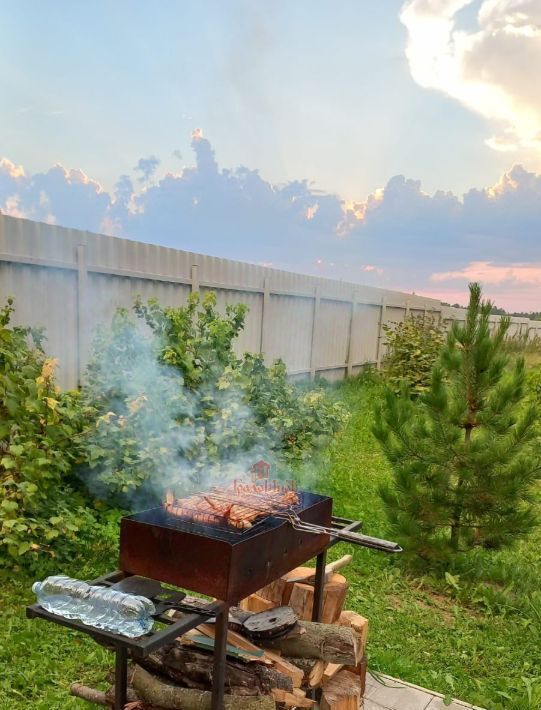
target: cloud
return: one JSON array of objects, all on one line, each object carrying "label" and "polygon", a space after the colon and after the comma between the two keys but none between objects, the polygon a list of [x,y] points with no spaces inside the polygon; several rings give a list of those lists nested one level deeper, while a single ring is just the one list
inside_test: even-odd
[{"label": "cloud", "polygon": [[539,240],[541,232],[541,176],[516,165],[493,184],[481,189],[470,189],[463,197],[441,190],[429,195],[418,180],[398,175],[366,197],[349,202],[315,189],[308,180],[295,180],[276,185],[263,178],[258,171],[243,166],[231,169],[218,166],[213,147],[200,129],[191,135],[195,164],[146,183],[121,174],[111,194],[85,173],[58,165],[45,172],[31,173],[8,159],[0,160],[0,210],[12,215],[121,236],[157,244],[355,282],[408,291],[440,293],[446,301],[445,293],[464,289],[470,278],[480,278],[500,305],[512,304],[518,310],[541,308],[537,275],[540,263]]},{"label": "cloud", "polygon": [[46,172],[31,174],[25,172],[22,166],[16,166],[7,159],[3,159],[0,163],[0,211],[15,216],[93,231],[99,230],[111,204],[111,198],[98,182],[89,177],[81,169],[67,169],[60,165],[55,165]]},{"label": "cloud", "polygon": [[147,158],[140,158],[134,170],[141,173],[139,180],[141,182],[145,182],[149,180],[155,172],[161,161],[157,157],[152,155]]},{"label": "cloud", "polygon": [[537,0],[482,0],[477,16],[477,28],[469,31],[460,28],[460,11],[472,5],[473,0],[410,0],[403,5],[400,18],[408,31],[407,56],[412,76],[420,86],[441,91],[488,119],[497,131],[486,142],[495,150],[541,149],[541,92],[535,90],[532,84],[541,73],[541,3]]},{"label": "cloud", "polygon": [[473,262],[462,269],[456,271],[433,273],[430,280],[438,282],[446,282],[456,280],[461,280],[466,282],[475,281],[480,281],[486,284],[502,284],[507,282],[530,285],[541,285],[541,264],[502,264],[500,265],[489,262]]}]

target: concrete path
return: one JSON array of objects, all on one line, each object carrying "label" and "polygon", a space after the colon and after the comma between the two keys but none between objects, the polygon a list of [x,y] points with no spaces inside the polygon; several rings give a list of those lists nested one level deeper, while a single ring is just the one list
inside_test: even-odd
[{"label": "concrete path", "polygon": [[484,710],[475,706],[456,700],[450,705],[444,705],[442,695],[388,676],[380,675],[381,683],[368,673],[366,683],[363,710]]}]

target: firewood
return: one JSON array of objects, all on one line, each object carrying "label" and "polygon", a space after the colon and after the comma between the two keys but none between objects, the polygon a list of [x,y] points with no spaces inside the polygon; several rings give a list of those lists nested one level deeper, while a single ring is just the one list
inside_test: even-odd
[{"label": "firewood", "polygon": [[273,606],[283,606],[283,600],[286,583],[284,578],[281,577],[257,591],[257,595],[273,603]]},{"label": "firewood", "polygon": [[[114,687],[109,688],[106,692],[101,691],[79,683],[73,683],[70,687],[70,695],[77,697],[95,705],[101,705],[110,707],[114,706]],[[132,703],[140,702],[133,688],[128,685],[127,694],[128,700]],[[145,710],[153,710],[149,704],[144,704]]]},{"label": "firewood", "polygon": [[[146,658],[139,660],[139,664],[153,674],[157,674],[182,685],[196,689],[207,689],[212,687],[213,669],[213,655],[193,648],[188,648],[176,642],[175,643],[155,651]],[[288,673],[283,673],[280,668],[253,663],[248,664],[232,659],[227,659],[225,669],[225,684],[230,693],[248,695],[267,694],[275,687],[292,692],[294,685]]]},{"label": "firewood", "polygon": [[253,594],[241,601],[240,605],[241,609],[249,611],[256,613],[262,612],[273,608],[274,604],[270,601],[262,597],[257,594]]},{"label": "firewood", "polygon": [[[316,577],[315,569],[313,568],[300,567],[292,571],[288,576],[288,582],[297,582],[305,584],[314,584]],[[333,574],[349,564],[353,559],[352,555],[344,555],[344,556],[334,561],[327,564],[325,568],[325,582],[329,581]]]},{"label": "firewood", "polygon": [[291,679],[293,688],[297,688],[301,686],[304,676],[304,671],[294,663],[283,658],[278,654],[266,649],[265,651],[265,655],[267,659],[271,660],[276,671],[285,676]]},{"label": "firewood", "polygon": [[329,681],[344,667],[343,664],[328,663],[324,670],[323,677],[323,684]]},{"label": "firewood", "polygon": [[320,704],[321,710],[358,710],[362,696],[360,679],[355,674],[342,670],[337,674],[323,686]]},{"label": "firewood", "polygon": [[314,573],[314,568],[306,567],[298,567],[283,576],[282,580],[284,584],[282,600],[282,605],[289,605],[291,595],[296,579],[300,576],[309,576]]},{"label": "firewood", "polygon": [[80,698],[90,703],[105,706],[110,706],[111,704],[107,697],[106,693],[78,683],[73,683],[70,687],[70,693],[72,696]]},{"label": "firewood", "polygon": [[343,669],[353,673],[357,675],[360,678],[362,695],[363,697],[364,695],[366,685],[367,663],[367,659],[365,655],[359,662],[356,666],[344,666]]},{"label": "firewood", "polygon": [[290,598],[288,604],[292,607],[300,620],[310,620],[312,617],[312,613],[314,594],[314,587],[312,586],[299,583],[294,583],[292,587]]},{"label": "firewood", "polygon": [[344,605],[349,587],[346,578],[338,574],[333,574],[328,582],[325,586],[324,595],[324,601],[322,622],[327,623],[337,623]]},{"label": "firewood", "polygon": [[[168,710],[211,710],[211,691],[179,687],[172,684],[150,673],[140,666],[136,665],[132,682],[139,695],[144,701]],[[275,703],[272,695],[239,696],[225,695],[224,700],[224,709],[229,710],[275,710]]]},{"label": "firewood", "polygon": [[[228,644],[232,643],[241,648],[243,648],[252,653],[257,652],[263,653],[263,658],[252,657],[256,661],[271,664],[277,672],[291,679],[293,688],[301,685],[304,672],[292,663],[282,658],[276,653],[267,649],[263,650],[256,646],[236,632],[228,631]],[[197,628],[209,633],[214,639],[214,627],[209,624],[204,624]]]},{"label": "firewood", "polygon": [[297,693],[289,693],[285,691],[276,689],[272,691],[272,696],[277,703],[281,703],[288,707],[292,707],[310,708],[316,706],[316,701],[306,698],[304,694],[301,695]]},{"label": "firewood", "polygon": [[260,643],[264,648],[279,649],[284,656],[294,658],[304,658],[321,659],[328,662],[339,663],[346,665],[356,665],[360,659],[357,636],[351,628],[335,625],[318,623],[300,620],[294,630],[289,634],[281,638]]},{"label": "firewood", "polygon": [[302,687],[314,688],[319,686],[323,678],[323,674],[327,664],[324,660],[316,659],[297,658],[290,661],[304,672],[304,676],[302,682]]},{"label": "firewood", "polygon": [[352,628],[358,636],[361,655],[364,655],[367,642],[369,627],[369,623],[367,619],[359,614],[353,611],[344,610],[340,615],[337,623],[341,626]]},{"label": "firewood", "polygon": [[[331,624],[336,622],[340,615],[348,590],[348,583],[343,575],[333,574],[328,583],[326,583],[324,588],[322,622]],[[314,587],[310,585],[301,583],[294,583],[289,600],[289,606],[291,606],[300,619],[306,620],[310,620],[312,616],[312,612],[314,595]]]}]

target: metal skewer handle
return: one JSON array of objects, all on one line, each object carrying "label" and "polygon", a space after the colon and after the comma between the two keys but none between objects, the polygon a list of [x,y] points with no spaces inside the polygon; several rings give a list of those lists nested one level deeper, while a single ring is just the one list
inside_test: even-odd
[{"label": "metal skewer handle", "polygon": [[385,552],[388,553],[397,553],[402,552],[401,546],[394,542],[354,532],[331,529],[331,536],[347,542],[350,542],[367,548]]}]

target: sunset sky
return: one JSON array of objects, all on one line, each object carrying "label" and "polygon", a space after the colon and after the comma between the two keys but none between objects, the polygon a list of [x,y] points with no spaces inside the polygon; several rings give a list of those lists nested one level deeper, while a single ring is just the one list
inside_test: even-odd
[{"label": "sunset sky", "polygon": [[467,281],[480,278],[489,297],[510,310],[541,310],[541,0],[274,0],[137,1],[0,0],[3,34],[0,46],[0,210],[9,214],[303,272],[435,296],[451,302],[465,302]]}]

